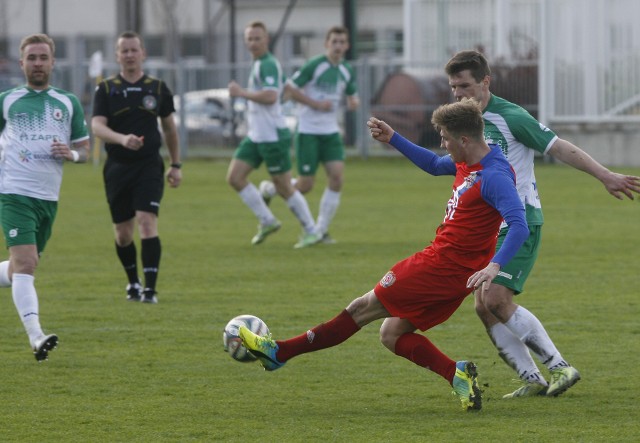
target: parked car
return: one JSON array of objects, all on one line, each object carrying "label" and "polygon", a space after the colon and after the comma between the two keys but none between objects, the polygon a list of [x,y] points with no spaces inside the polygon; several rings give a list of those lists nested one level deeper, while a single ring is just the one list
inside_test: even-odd
[{"label": "parked car", "polygon": [[[186,130],[189,143],[228,144],[233,141],[232,136],[235,125],[236,140],[242,138],[246,133],[245,113],[246,103],[240,99],[230,100],[227,88],[192,91],[174,97],[174,104],[176,108],[176,123],[179,128],[184,125]],[[183,99],[185,104],[184,110],[181,109]],[[181,122],[184,117],[184,124]]]},{"label": "parked car", "polygon": [[[191,91],[174,97],[174,104],[176,108],[176,123],[180,129],[184,112],[184,122],[189,144],[199,143],[227,145],[233,142],[232,137],[234,127],[237,142],[247,134],[247,126],[245,117],[247,105],[244,99],[237,98],[232,101],[226,88]],[[293,135],[296,128],[297,122],[294,103],[290,101],[281,105],[287,124]],[[181,111],[182,99],[185,105],[184,111]]]}]

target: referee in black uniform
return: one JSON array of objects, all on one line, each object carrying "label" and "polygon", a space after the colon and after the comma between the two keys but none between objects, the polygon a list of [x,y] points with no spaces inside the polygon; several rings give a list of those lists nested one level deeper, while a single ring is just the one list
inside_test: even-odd
[{"label": "referee in black uniform", "polygon": [[[178,187],[182,179],[178,136],[173,114],[175,110],[172,93],[163,81],[144,74],[142,65],[146,55],[142,39],[136,32],[126,31],[118,37],[116,47],[116,58],[121,67],[120,73],[101,82],[96,89],[91,125],[94,134],[105,142],[107,157],[103,172],[106,194],[115,231],[116,252],[128,277],[126,295],[128,300],[149,303],[157,303],[156,285],[161,255],[161,243],[159,238],[157,218],[164,188],[165,165],[159,152],[162,144],[162,136],[158,128],[158,118],[161,124],[171,163],[166,175],[170,187]],[[144,276],[144,286],[141,285],[138,273],[136,245],[133,240],[136,220],[141,241],[141,260]]]}]

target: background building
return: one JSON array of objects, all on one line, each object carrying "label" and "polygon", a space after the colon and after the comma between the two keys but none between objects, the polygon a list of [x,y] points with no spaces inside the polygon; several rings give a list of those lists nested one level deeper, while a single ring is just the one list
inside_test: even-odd
[{"label": "background building", "polygon": [[[433,107],[451,98],[442,67],[451,54],[460,49],[478,48],[488,56],[494,70],[493,87],[497,93],[522,105],[564,137],[573,140],[600,161],[610,165],[640,165],[640,29],[634,21],[640,16],[640,3],[635,0],[229,0],[5,0],[0,3],[0,90],[23,81],[17,65],[19,40],[26,34],[46,31],[57,43],[55,83],[80,95],[88,108],[96,78],[88,72],[91,65],[102,75],[115,73],[113,41],[122,30],[135,29],[145,37],[149,58],[146,71],[167,78],[178,97],[188,92],[225,88],[231,77],[244,83],[251,58],[243,46],[242,33],[245,23],[258,18],[268,25],[275,45],[273,49],[290,75],[307,57],[322,52],[325,32],[333,24],[345,24],[353,31],[353,56],[364,107],[344,120],[348,138],[362,156],[388,153],[368,138],[363,122],[370,115],[382,115],[413,140],[431,146],[435,143],[428,119]],[[221,149],[207,147],[207,153],[229,155],[234,136],[225,141],[209,140]],[[186,145],[195,153],[197,145],[189,142],[188,117],[181,109],[181,133]],[[212,102],[203,97],[220,94],[208,92],[200,98],[208,107]],[[198,126],[212,126],[205,118]]]}]

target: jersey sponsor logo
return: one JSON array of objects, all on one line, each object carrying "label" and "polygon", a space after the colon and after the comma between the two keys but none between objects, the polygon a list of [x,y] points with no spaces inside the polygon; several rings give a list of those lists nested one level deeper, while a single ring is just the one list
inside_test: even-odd
[{"label": "jersey sponsor logo", "polygon": [[31,151],[22,149],[18,154],[20,161],[25,162],[29,162],[32,158],[33,155]]},{"label": "jersey sponsor logo", "polygon": [[513,276],[510,274],[503,271],[499,271],[497,275],[506,279],[511,280],[513,279]]},{"label": "jersey sponsor logo", "polygon": [[387,288],[394,284],[396,280],[396,277],[393,271],[388,271],[380,281],[380,285],[385,288]]},{"label": "jersey sponsor logo", "polygon": [[155,97],[151,95],[146,95],[148,96],[143,97],[142,104],[143,102],[143,107],[147,110],[152,110],[156,108],[157,102],[156,98]]},{"label": "jersey sponsor logo", "polygon": [[29,134],[22,132],[19,137],[21,141],[46,141],[55,142],[59,141],[59,137],[54,134]]},{"label": "jersey sponsor logo", "polygon": [[269,85],[275,85],[275,77],[271,76],[267,76],[266,78],[265,76],[265,83]]},{"label": "jersey sponsor logo", "polygon": [[27,163],[33,160],[47,160],[47,161],[51,160],[58,161],[52,154],[48,153],[34,153],[26,149],[22,149],[24,150],[19,151],[18,156],[21,162]]},{"label": "jersey sponsor logo", "polygon": [[547,127],[541,123],[539,123],[539,126],[542,131],[546,132],[550,131],[548,127]]}]

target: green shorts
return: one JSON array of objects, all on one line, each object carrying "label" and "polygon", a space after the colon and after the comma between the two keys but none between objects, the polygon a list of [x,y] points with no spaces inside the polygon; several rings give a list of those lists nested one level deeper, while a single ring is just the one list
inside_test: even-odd
[{"label": "green shorts", "polygon": [[249,164],[256,170],[264,162],[270,175],[277,175],[289,171],[292,167],[290,147],[291,147],[291,136],[288,128],[278,130],[278,142],[270,142],[256,143],[245,137],[240,143],[234,154],[234,158],[242,160]]},{"label": "green shorts", "polygon": [[0,194],[0,218],[7,247],[36,244],[38,253],[43,251],[51,235],[57,211],[57,202],[45,200],[12,194]]},{"label": "green shorts", "polygon": [[343,140],[339,133],[327,134],[310,134],[298,133],[295,138],[296,158],[298,175],[314,176],[320,163],[324,163],[332,161],[344,161],[345,157],[345,152]]},{"label": "green shorts", "polygon": [[[516,295],[522,292],[525,283],[534,265],[537,258],[540,244],[542,226],[538,225],[529,225],[529,236],[523,245],[517,252],[515,256],[507,265],[502,268],[493,282],[513,290]],[[502,244],[508,231],[508,227],[500,231],[496,248],[497,251]]]}]

